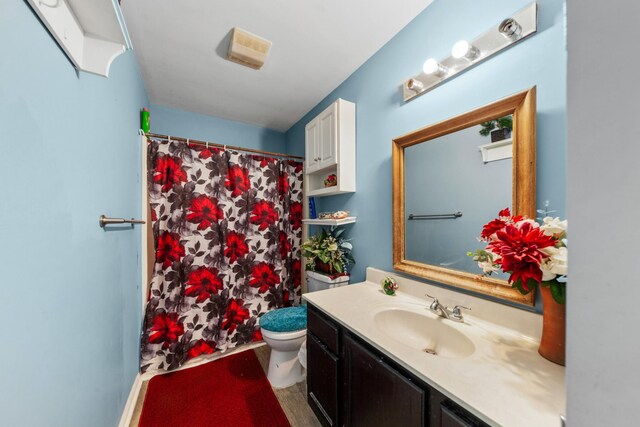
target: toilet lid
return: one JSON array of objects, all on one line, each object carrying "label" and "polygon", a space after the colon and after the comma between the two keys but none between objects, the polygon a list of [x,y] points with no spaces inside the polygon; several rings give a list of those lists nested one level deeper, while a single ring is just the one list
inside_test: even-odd
[{"label": "toilet lid", "polygon": [[283,308],[270,311],[264,314],[259,321],[261,328],[274,332],[289,332],[306,329],[307,317],[307,309],[305,304],[300,306]]}]

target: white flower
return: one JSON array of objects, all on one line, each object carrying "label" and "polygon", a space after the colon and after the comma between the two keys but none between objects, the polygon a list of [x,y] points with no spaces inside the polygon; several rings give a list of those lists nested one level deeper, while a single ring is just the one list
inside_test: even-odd
[{"label": "white flower", "polygon": [[543,223],[540,228],[546,235],[553,236],[559,235],[566,232],[568,223],[567,220],[562,221],[558,218],[546,217],[543,219]]},{"label": "white flower", "polygon": [[489,274],[497,270],[494,265],[493,262],[489,261],[480,261],[482,262],[478,262],[478,266],[482,269],[485,274]]},{"label": "white flower", "polygon": [[519,228],[521,228],[524,224],[528,223],[532,225],[535,228],[537,228],[541,226],[535,221],[531,219],[523,219],[514,224]]},{"label": "white flower", "polygon": [[542,281],[550,281],[556,278],[556,276],[563,276],[567,275],[567,247],[562,247],[558,248],[554,247],[548,247],[541,250],[541,251],[549,256],[542,261],[540,265],[543,274]]},{"label": "white flower", "polygon": [[330,244],[327,248],[329,251],[334,252],[332,251],[337,251],[338,247],[336,243],[334,243]]}]

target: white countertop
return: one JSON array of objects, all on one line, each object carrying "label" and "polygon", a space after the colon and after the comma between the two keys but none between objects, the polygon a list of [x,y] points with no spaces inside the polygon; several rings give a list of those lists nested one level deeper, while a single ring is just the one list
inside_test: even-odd
[{"label": "white countertop", "polygon": [[364,282],[357,284],[304,294],[306,300],[425,382],[435,388],[482,420],[492,425],[511,427],[531,427],[560,426],[560,414],[565,414],[565,399],[564,368],[541,357],[537,352],[538,342],[523,335],[465,313],[465,323],[458,323],[443,319],[450,326],[464,333],[475,345],[475,352],[468,357],[453,359],[429,355],[406,346],[382,332],[373,321],[375,313],[388,308],[398,307],[438,318],[428,310],[428,302],[401,290],[402,286],[395,296],[391,297],[384,294],[377,283]]}]

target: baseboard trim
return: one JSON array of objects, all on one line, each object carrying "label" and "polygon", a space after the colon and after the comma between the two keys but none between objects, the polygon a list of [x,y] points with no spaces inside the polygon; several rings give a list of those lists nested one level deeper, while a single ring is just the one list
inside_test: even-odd
[{"label": "baseboard trim", "polygon": [[141,388],[143,381],[142,376],[138,373],[135,378],[133,383],[126,403],[120,420],[119,427],[129,427],[135,408]]}]

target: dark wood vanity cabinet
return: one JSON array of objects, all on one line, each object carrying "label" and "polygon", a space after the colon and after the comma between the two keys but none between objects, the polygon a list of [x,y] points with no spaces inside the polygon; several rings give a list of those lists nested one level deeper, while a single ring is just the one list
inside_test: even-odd
[{"label": "dark wood vanity cabinet", "polygon": [[379,356],[370,351],[346,333],[344,339],[344,359],[343,363],[344,371],[344,425],[352,427],[387,426],[425,426],[427,394],[425,389],[413,383],[411,379],[405,376],[387,363]]},{"label": "dark wood vanity cabinet", "polygon": [[309,404],[320,421],[324,426],[367,427],[413,427],[485,427],[486,425],[440,393],[412,375],[353,334],[345,330],[309,303],[307,329],[307,392]]},{"label": "dark wood vanity cabinet", "polygon": [[308,402],[322,425],[334,427],[340,426],[341,378],[340,342],[341,334],[338,326],[310,306],[308,307],[307,328],[307,394]]}]

